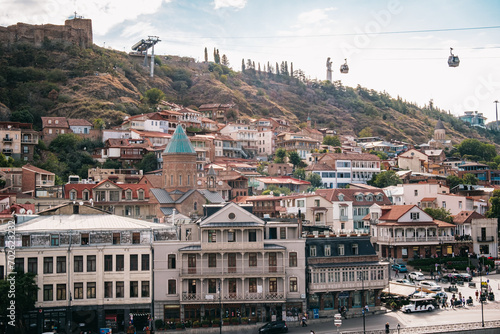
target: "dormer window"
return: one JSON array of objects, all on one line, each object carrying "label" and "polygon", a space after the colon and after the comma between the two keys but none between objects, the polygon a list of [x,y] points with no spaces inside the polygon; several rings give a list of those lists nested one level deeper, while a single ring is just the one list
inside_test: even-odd
[{"label": "dormer window", "polygon": [[343,194],[339,194],[338,197],[339,201],[343,201],[344,199],[344,195]]},{"label": "dormer window", "polygon": [[331,256],[331,245],[325,245],[324,248],[324,255],[327,256]]},{"label": "dormer window", "polygon": [[48,124],[52,124],[52,120],[50,118],[48,121]]},{"label": "dormer window", "polygon": [[352,250],[351,248],[352,255],[358,255],[359,253],[358,248],[358,244],[352,244]]},{"label": "dormer window", "polygon": [[55,124],[59,124],[58,120],[55,120]]},{"label": "dormer window", "polygon": [[341,256],[345,255],[345,249],[344,244],[339,244],[338,247],[338,255]]},{"label": "dormer window", "polygon": [[126,200],[131,200],[132,198],[132,192],[131,190],[127,190],[126,193]]},{"label": "dormer window", "polygon": [[138,191],[138,199],[140,200],[144,200],[144,192],[142,189]]}]

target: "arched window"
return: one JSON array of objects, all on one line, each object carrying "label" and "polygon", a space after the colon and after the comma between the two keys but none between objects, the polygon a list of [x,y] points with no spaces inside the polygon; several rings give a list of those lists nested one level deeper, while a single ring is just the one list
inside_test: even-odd
[{"label": "arched window", "polygon": [[197,205],[198,207],[197,202],[194,202],[194,206],[193,207],[196,212],[197,210]]}]

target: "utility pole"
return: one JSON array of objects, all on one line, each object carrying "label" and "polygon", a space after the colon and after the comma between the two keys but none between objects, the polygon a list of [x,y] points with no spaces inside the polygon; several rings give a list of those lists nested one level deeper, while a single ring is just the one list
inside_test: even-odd
[{"label": "utility pole", "polygon": [[498,108],[497,110],[498,102],[500,101],[496,100],[494,102],[496,105],[496,128],[497,132],[499,128],[498,121]]}]

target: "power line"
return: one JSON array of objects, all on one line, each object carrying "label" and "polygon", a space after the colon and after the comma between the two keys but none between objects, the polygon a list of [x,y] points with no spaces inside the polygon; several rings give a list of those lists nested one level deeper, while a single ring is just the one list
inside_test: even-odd
[{"label": "power line", "polygon": [[197,37],[192,35],[190,38],[216,38],[239,39],[249,39],[256,38],[261,39],[284,38],[306,38],[325,37],[346,36],[369,35],[380,35],[403,34],[421,33],[438,32],[461,31],[477,30],[496,29],[500,28],[500,26],[486,26],[482,27],[475,27],[453,28],[434,29],[416,30],[406,30],[396,31],[378,32],[344,33],[327,34],[313,35],[292,35],[258,36],[201,36]]}]

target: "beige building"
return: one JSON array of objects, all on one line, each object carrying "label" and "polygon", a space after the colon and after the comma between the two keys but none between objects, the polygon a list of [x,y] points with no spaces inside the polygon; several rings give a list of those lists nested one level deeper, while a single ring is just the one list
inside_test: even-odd
[{"label": "beige building", "polygon": [[[39,216],[20,216],[16,225],[16,250],[15,269],[36,274],[36,282],[39,288],[36,305],[37,310],[27,315],[28,326],[39,326],[38,309],[43,317],[43,332],[51,331],[53,326],[67,333],[69,323],[79,328],[71,328],[72,332],[89,331],[98,332],[99,328],[112,328],[114,332],[124,331],[132,318],[137,327],[149,326],[148,318],[151,313],[152,291],[152,241],[171,237],[168,226],[112,215],[89,206],[72,203],[41,212]],[[0,270],[3,276],[10,273],[5,256],[0,256]],[[9,225],[3,224],[0,233],[2,248],[6,244]]]},{"label": "beige building", "polygon": [[184,224],[179,227],[180,241],[160,241],[154,243],[155,255],[154,261],[155,273],[155,319],[199,320],[203,317],[213,319],[220,317],[220,304],[222,304],[224,318],[248,317],[254,321],[264,321],[274,319],[289,319],[298,320],[299,314],[305,311],[305,270],[304,239],[299,238],[298,223],[265,222],[251,213],[251,207],[243,207],[233,203],[222,205],[205,206],[206,216],[193,224]]},{"label": "beige building", "polygon": [[426,154],[414,149],[412,149],[400,154],[398,157],[398,164],[400,169],[407,170],[418,173],[422,173],[427,172],[426,166],[428,166],[429,160],[428,156]]}]

